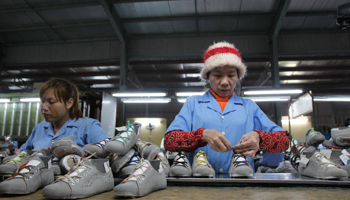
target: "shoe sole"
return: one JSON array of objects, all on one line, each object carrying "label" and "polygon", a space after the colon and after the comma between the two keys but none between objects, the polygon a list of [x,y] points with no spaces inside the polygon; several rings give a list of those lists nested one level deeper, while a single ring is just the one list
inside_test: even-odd
[{"label": "shoe sole", "polygon": [[230,175],[231,178],[248,178],[253,177],[253,174],[246,175],[242,175],[236,174],[238,175]]},{"label": "shoe sole", "polygon": [[114,193],[116,197],[142,197],[152,193],[153,192],[160,190],[162,190],[166,188],[167,187],[163,188],[162,188],[154,190],[147,194],[143,195],[128,194],[122,193]]}]

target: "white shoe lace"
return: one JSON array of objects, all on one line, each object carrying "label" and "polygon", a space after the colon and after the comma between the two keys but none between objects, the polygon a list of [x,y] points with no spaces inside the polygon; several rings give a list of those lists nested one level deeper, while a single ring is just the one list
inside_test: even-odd
[{"label": "white shoe lace", "polygon": [[316,152],[312,157],[314,157],[318,160],[320,165],[322,165],[326,168],[335,167],[337,167],[333,162],[328,159],[325,155],[320,152]]},{"label": "white shoe lace", "polygon": [[146,176],[144,173],[150,166],[149,166],[148,162],[147,162],[142,158],[141,158],[139,163],[136,166],[132,174],[122,182],[124,183],[130,180],[131,181],[137,181],[142,182]]}]

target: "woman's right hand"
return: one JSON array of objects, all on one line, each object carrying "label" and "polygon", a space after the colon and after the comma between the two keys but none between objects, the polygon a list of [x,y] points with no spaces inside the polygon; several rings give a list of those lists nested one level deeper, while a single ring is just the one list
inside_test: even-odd
[{"label": "woman's right hand", "polygon": [[210,148],[218,152],[227,152],[233,149],[230,142],[226,139],[222,133],[214,129],[204,129],[202,135],[202,139],[209,144]]}]

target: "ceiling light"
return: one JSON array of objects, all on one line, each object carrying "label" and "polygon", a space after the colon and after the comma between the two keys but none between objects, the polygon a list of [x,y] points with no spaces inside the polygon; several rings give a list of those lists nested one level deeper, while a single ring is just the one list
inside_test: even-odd
[{"label": "ceiling light", "polygon": [[185,97],[196,95],[202,95],[206,92],[180,92],[176,93],[176,96],[187,96]]},{"label": "ceiling light", "polygon": [[172,100],[169,98],[154,99],[150,98],[129,98],[127,99],[122,99],[120,100],[124,103],[168,103]]},{"label": "ceiling light", "polygon": [[299,94],[303,92],[303,91],[299,89],[294,89],[296,90],[266,90],[244,91],[244,95],[257,95],[274,94]]},{"label": "ceiling light", "polygon": [[180,103],[185,103],[187,99],[188,98],[179,98],[176,100]]},{"label": "ceiling light", "polygon": [[115,93],[113,94],[112,95],[112,96],[117,97],[162,97],[167,95],[167,93]]},{"label": "ceiling light", "polygon": [[5,103],[10,102],[10,99],[0,99],[0,103]]},{"label": "ceiling light", "polygon": [[20,98],[20,102],[40,102],[40,98]]},{"label": "ceiling light", "polygon": [[[304,119],[290,119],[291,122],[306,122],[309,120],[306,118],[302,118]],[[288,122],[290,120],[286,119],[283,119],[280,121],[284,122]]]},{"label": "ceiling light", "polygon": [[346,102],[350,101],[350,98],[314,98],[314,101],[342,101]]},{"label": "ceiling light", "polygon": [[290,96],[268,96],[270,97],[264,96],[266,97],[244,97],[242,98],[249,99],[250,99],[255,102],[264,102],[279,101],[288,101],[290,100]]}]

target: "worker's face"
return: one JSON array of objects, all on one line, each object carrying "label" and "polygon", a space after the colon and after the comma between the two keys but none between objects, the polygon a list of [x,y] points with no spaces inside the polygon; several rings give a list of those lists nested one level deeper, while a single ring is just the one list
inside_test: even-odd
[{"label": "worker's face", "polygon": [[68,120],[69,116],[69,110],[72,106],[73,104],[73,100],[72,98],[68,100],[66,104],[62,102],[61,102],[55,97],[53,89],[48,89],[43,95],[41,99],[41,111],[44,117],[47,122],[58,122],[61,120]]},{"label": "worker's face", "polygon": [[234,89],[236,83],[238,79],[237,69],[234,67],[229,66],[225,66],[223,67],[218,67],[212,70],[209,75],[209,81],[211,89],[219,96],[221,97],[225,97],[231,94],[231,93]]}]

